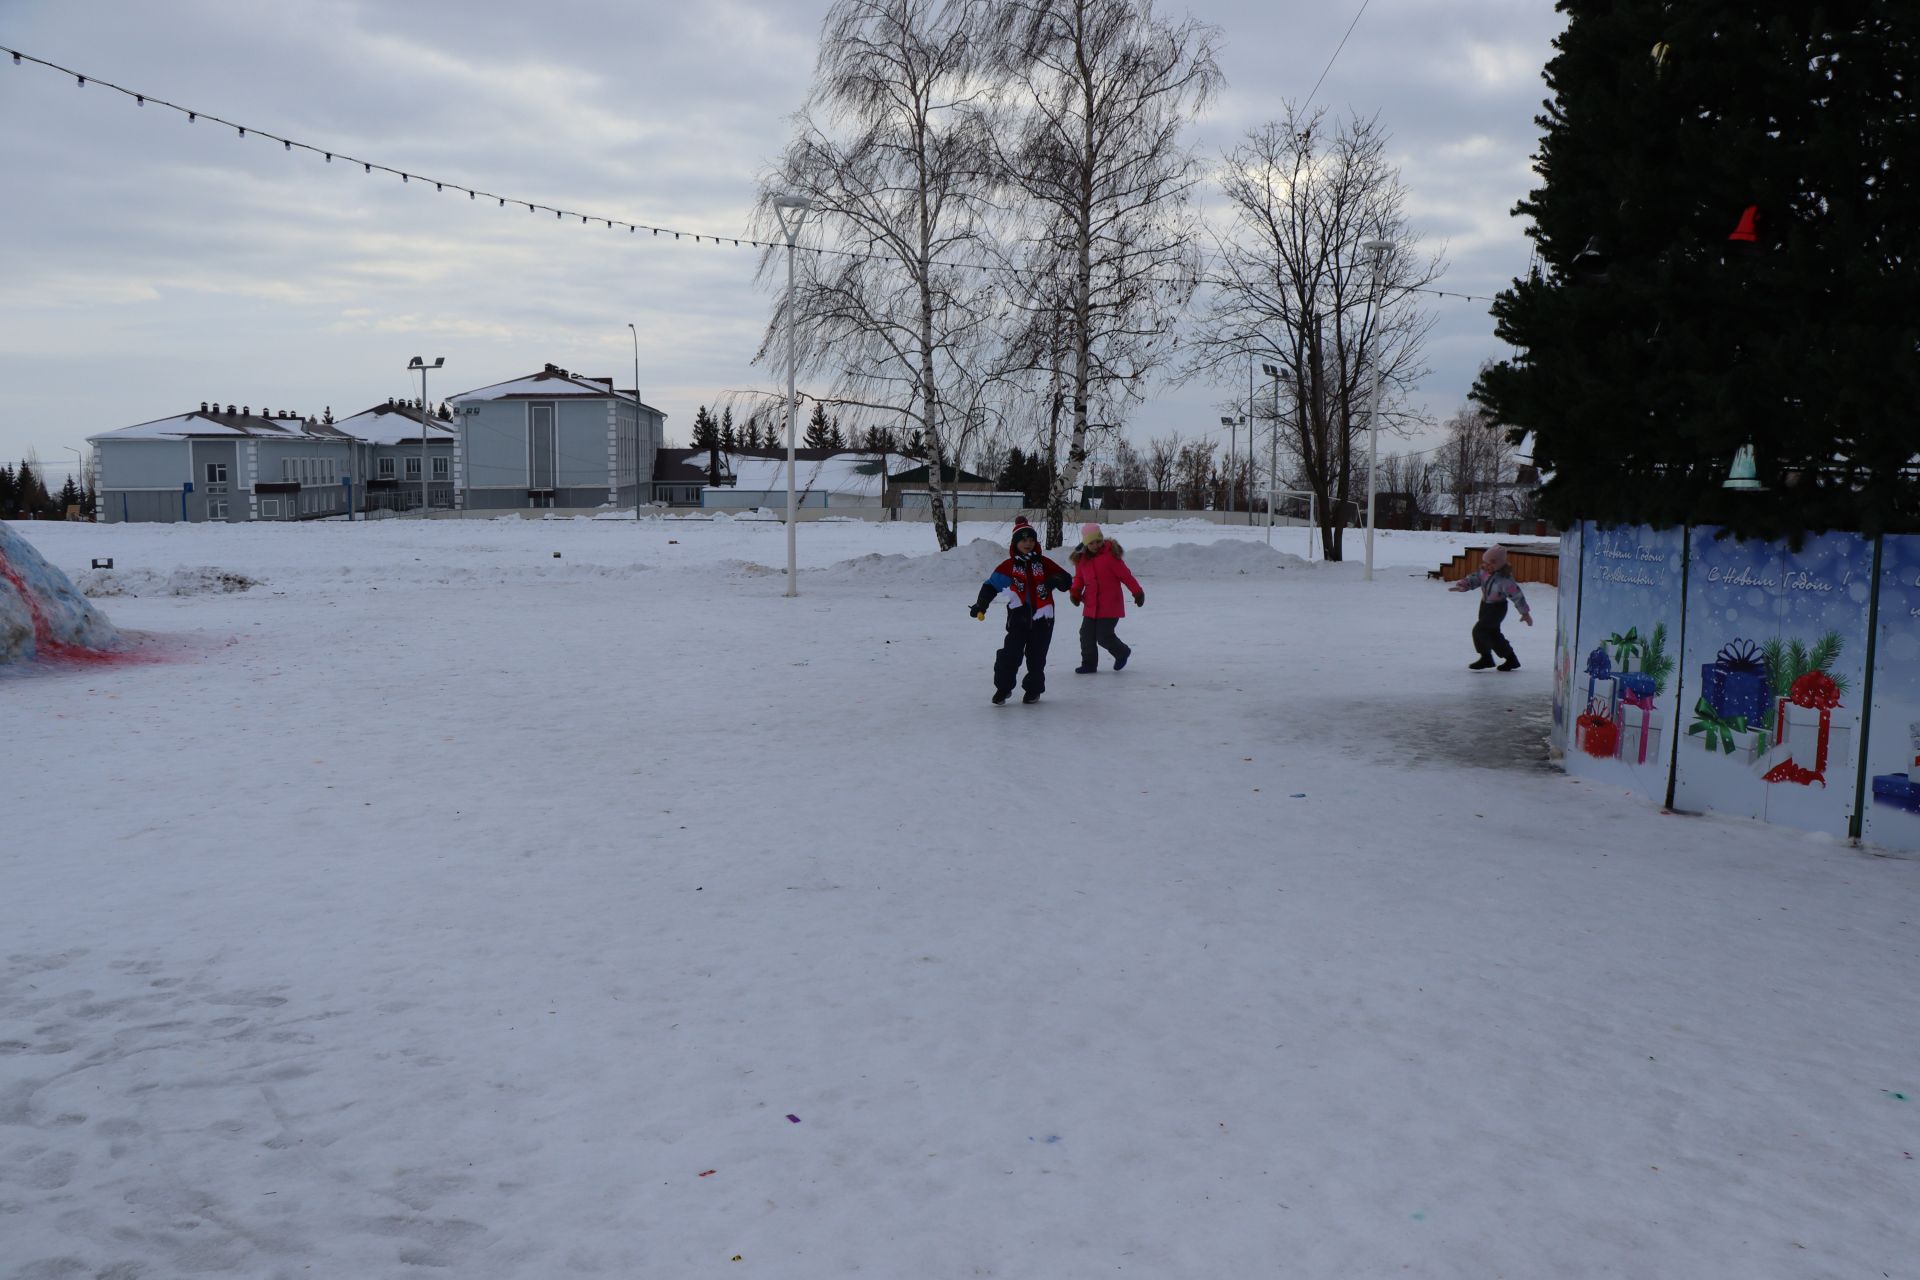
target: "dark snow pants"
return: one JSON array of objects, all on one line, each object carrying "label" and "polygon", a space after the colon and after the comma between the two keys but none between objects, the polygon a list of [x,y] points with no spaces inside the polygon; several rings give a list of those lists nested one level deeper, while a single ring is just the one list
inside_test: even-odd
[{"label": "dark snow pants", "polygon": [[1100,618],[1083,617],[1080,630],[1081,666],[1086,667],[1097,667],[1096,646],[1104,649],[1117,661],[1124,659],[1131,653],[1130,647],[1117,639],[1116,629],[1120,619],[1112,617]]},{"label": "dark snow pants", "polygon": [[1517,661],[1510,643],[1502,633],[1501,626],[1508,611],[1508,602],[1504,599],[1481,603],[1478,620],[1472,631],[1473,644],[1483,660],[1495,656],[1505,661]]},{"label": "dark snow pants", "polygon": [[1015,687],[1016,677],[1024,661],[1026,673],[1021,685],[1025,693],[1036,696],[1045,690],[1045,664],[1054,628],[1054,619],[1050,617],[1035,619],[1029,607],[1007,610],[1006,638],[996,657],[994,668],[994,683],[997,694],[1010,694]]}]

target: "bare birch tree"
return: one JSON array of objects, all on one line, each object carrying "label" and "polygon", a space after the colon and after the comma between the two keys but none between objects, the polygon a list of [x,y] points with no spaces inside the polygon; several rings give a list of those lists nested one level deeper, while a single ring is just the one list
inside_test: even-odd
[{"label": "bare birch tree", "polygon": [[1175,24],[1157,17],[1149,0],[993,0],[994,43],[1006,117],[996,134],[1001,173],[1016,221],[1010,238],[1027,287],[1015,297],[1027,321],[1013,336],[1018,365],[1047,379],[1048,410],[1041,441],[1055,461],[1045,537],[1048,547],[1063,542],[1064,508],[1085,464],[1091,412],[1114,422],[1171,350],[1173,320],[1184,310],[1198,272],[1189,197],[1201,171],[1185,139],[1187,124],[1222,82],[1215,59],[1216,29],[1189,19]]},{"label": "bare birch tree", "polygon": [[795,137],[760,189],[763,225],[776,195],[797,194],[813,202],[810,217],[823,242],[806,254],[788,313],[783,246],[763,257],[761,277],[781,290],[759,360],[782,356],[789,325],[796,326],[800,365],[832,381],[831,404],[918,433],[927,462],[932,522],[941,551],[957,542],[945,477],[980,418],[975,402],[982,331],[991,313],[992,274],[978,270],[989,149],[980,113],[979,0],[835,0],[824,21],[811,96],[795,118]]},{"label": "bare birch tree", "polygon": [[[1373,373],[1384,371],[1380,429],[1389,430],[1413,416],[1396,406],[1401,394],[1424,376],[1422,345],[1434,319],[1417,305],[1418,292],[1441,275],[1445,256],[1420,254],[1404,213],[1406,190],[1386,154],[1387,136],[1375,119],[1353,120],[1328,129],[1323,111],[1305,117],[1289,104],[1283,117],[1253,130],[1223,160],[1221,184],[1234,216],[1221,238],[1219,271],[1200,310],[1187,376],[1242,377],[1250,357],[1279,367],[1285,388],[1278,429],[1297,468],[1296,476],[1329,515],[1364,507],[1366,410]],[[1326,559],[1341,559],[1343,521],[1328,519],[1320,531]],[[1377,289],[1366,243],[1391,241]]]}]

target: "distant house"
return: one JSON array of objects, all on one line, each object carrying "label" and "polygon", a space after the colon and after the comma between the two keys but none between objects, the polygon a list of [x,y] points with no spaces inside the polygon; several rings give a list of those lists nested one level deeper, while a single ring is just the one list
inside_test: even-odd
[{"label": "distant house", "polygon": [[[1016,510],[1025,506],[1025,494],[997,491],[993,479],[947,465],[942,468],[942,487],[948,504],[957,508],[988,508]],[[918,463],[906,469],[891,471],[887,479],[886,505],[908,511],[928,509],[931,504],[929,486],[932,468],[930,463]]]},{"label": "distant house", "polygon": [[664,437],[665,414],[639,400],[635,392],[616,390],[611,378],[586,377],[549,364],[536,374],[453,395],[455,446],[451,469],[455,506],[470,510],[508,510],[529,508],[623,506],[652,497],[654,464]]},{"label": "distant house", "polygon": [[713,472],[714,450],[702,448],[674,448],[656,450],[652,484],[652,501],[672,506],[697,507],[702,505],[702,490],[716,479],[723,483],[732,483],[729,455],[723,452],[718,455],[718,470]]},{"label": "distant house", "polygon": [[309,519],[347,512],[352,487],[340,482],[353,476],[357,455],[355,440],[335,427],[290,412],[204,404],[194,411],[87,437],[94,450],[98,519],[104,522],[223,522]]},{"label": "distant house", "polygon": [[[898,456],[817,448],[795,448],[796,507],[881,508],[887,491],[887,464]],[[785,449],[721,451],[722,485],[702,487],[701,505],[711,508],[784,508],[786,502],[787,466]]]},{"label": "distant house", "polygon": [[359,446],[352,477],[359,510],[419,510],[422,498],[423,468],[427,479],[426,495],[431,509],[449,509],[454,506],[453,465],[455,446],[453,424],[414,404],[390,400],[333,424],[336,430],[354,439]]}]

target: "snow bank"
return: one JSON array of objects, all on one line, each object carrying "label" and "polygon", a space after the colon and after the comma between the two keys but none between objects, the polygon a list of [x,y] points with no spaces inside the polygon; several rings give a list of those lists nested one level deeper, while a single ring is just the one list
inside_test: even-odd
[{"label": "snow bank", "polygon": [[46,562],[32,545],[6,525],[0,523],[0,666],[59,655],[62,649],[104,650],[118,646],[121,638],[106,617],[89,604],[66,575]]},{"label": "snow bank", "polygon": [[977,538],[948,552],[923,555],[874,553],[839,562],[819,572],[817,576],[860,581],[910,581],[936,585],[943,584],[977,586],[1008,554],[1007,547],[985,538]]},{"label": "snow bank", "polygon": [[1142,548],[1126,552],[1127,562],[1136,574],[1172,577],[1224,577],[1255,573],[1270,573],[1308,567],[1308,562],[1296,555],[1286,553],[1264,544],[1238,539],[1223,539],[1206,544],[1178,543],[1171,546]]},{"label": "snow bank", "polygon": [[91,570],[81,575],[77,583],[78,589],[87,597],[191,596],[242,592],[262,584],[262,580],[235,571],[208,566],[178,569],[166,574],[144,569],[114,570],[107,569]]}]

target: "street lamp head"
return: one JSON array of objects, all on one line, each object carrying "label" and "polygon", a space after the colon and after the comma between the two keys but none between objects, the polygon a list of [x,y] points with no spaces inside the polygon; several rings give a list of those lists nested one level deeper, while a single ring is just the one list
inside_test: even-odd
[{"label": "street lamp head", "polygon": [[1391,253],[1395,246],[1392,241],[1383,239],[1375,239],[1364,242],[1363,247],[1370,255],[1376,258],[1382,258]]},{"label": "street lamp head", "polygon": [[1276,378],[1280,376],[1280,371],[1275,365],[1269,364],[1263,364],[1262,367],[1264,373],[1268,376]]},{"label": "street lamp head", "polygon": [[775,208],[793,210],[809,210],[815,205],[810,197],[788,193],[775,196],[773,202]]},{"label": "street lamp head", "polygon": [[1233,417],[1223,416],[1220,419],[1221,425],[1231,427],[1236,425],[1236,421]]}]

